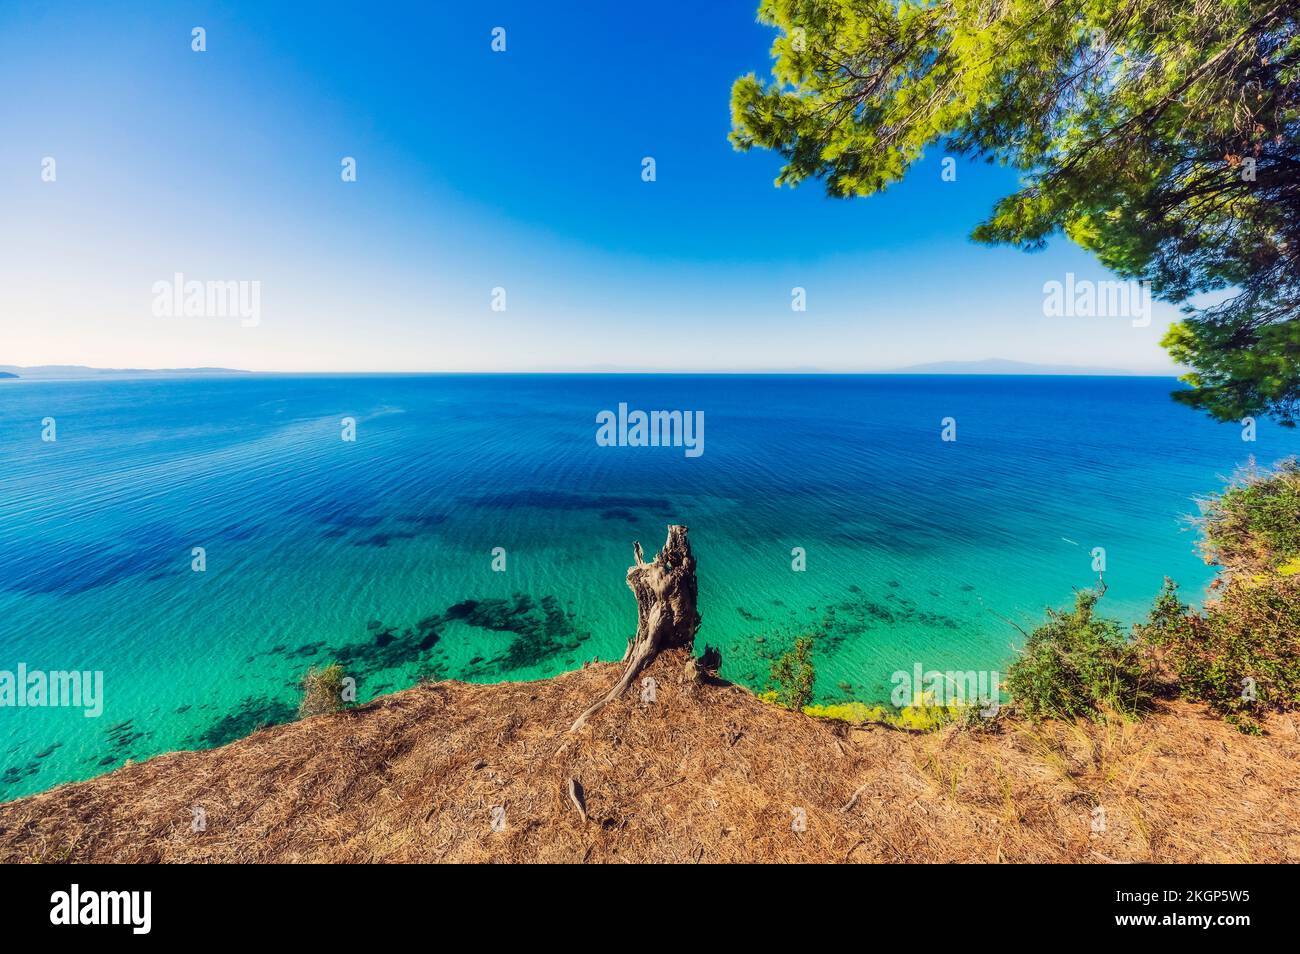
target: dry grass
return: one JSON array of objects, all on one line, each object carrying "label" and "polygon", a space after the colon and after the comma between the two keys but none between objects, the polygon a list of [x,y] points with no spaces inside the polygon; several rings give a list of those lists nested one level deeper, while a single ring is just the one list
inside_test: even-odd
[{"label": "dry grass", "polygon": [[[267,729],[218,750],[169,754],[93,779],[0,806],[0,861],[160,862],[380,861],[727,862],[740,861],[1275,862],[1300,860],[1300,733],[1292,717],[1274,717],[1264,738],[1246,737],[1196,706],[1168,703],[1141,724],[1007,723],[997,735],[950,730],[926,735],[824,722],[766,705],[739,687],[722,684],[693,688],[677,679],[685,658],[675,654],[656,662],[657,702],[644,706],[634,693],[600,713],[582,733],[568,737],[564,728],[617,677],[618,667],[604,663],[542,682],[490,685],[438,683],[384,697],[358,709]],[[570,777],[582,786],[588,819],[585,823],[569,795]],[[206,812],[206,831],[190,830],[194,805]],[[1091,830],[1095,805],[1105,808],[1106,830]],[[806,811],[806,832],[792,831],[795,807]],[[504,808],[504,830],[493,831],[493,808]]]}]

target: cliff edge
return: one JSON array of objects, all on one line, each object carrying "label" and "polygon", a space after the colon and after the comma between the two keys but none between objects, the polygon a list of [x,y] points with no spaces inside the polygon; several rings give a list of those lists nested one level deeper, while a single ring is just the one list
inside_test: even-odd
[{"label": "cliff edge", "polygon": [[568,727],[623,671],[619,664],[598,664],[541,682],[482,685],[447,682],[421,685],[353,709],[265,729],[219,749],[163,755],[101,777],[0,805],[0,861],[151,862],[412,862],[421,861],[676,862],[1009,861],[1013,862],[1300,861],[1300,835],[1289,820],[1300,816],[1300,733],[1290,717],[1274,716],[1264,737],[1245,736],[1199,706],[1168,702],[1140,723],[1005,723],[997,734],[949,728],[924,734],[820,720],[769,705],[738,685],[683,679],[687,651],[669,649],[644,670],[657,684],[653,703],[633,692],[616,699],[576,734]]}]

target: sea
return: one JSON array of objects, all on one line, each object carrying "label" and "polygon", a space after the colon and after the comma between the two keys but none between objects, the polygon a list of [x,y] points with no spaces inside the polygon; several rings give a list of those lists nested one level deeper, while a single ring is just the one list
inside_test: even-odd
[{"label": "sea", "polygon": [[[1081,589],[1106,583],[1099,611],[1126,626],[1142,618],[1167,575],[1196,604],[1214,573],[1196,552],[1198,500],[1216,491],[1253,457],[1263,465],[1300,452],[1300,436],[1261,419],[1251,441],[1242,425],[1217,423],[1171,400],[1175,378],[1112,376],[878,375],[136,375],[66,380],[4,379],[0,389],[0,672],[101,673],[99,706],[0,706],[0,799],[11,799],[169,751],[217,746],[295,716],[306,671],[338,661],[363,701],[427,680],[530,681],[622,655],[637,618],[625,577],[638,540],[650,559],[672,523],[686,524],[698,564],[701,628],[696,642],[722,651],[724,677],[760,691],[767,688],[772,661],[804,634],[813,638],[817,702],[888,701],[898,671],[1004,671],[1027,632]],[[702,428],[689,445],[645,446],[623,424],[638,411],[677,411]],[[619,420],[614,439],[598,440],[602,420]]]}]

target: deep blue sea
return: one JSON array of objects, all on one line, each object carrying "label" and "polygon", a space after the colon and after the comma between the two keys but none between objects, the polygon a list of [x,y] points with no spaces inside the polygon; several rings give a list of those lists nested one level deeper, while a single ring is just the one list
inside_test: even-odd
[{"label": "deep blue sea", "polygon": [[[89,719],[76,709],[0,708],[0,798],[11,798],[177,748],[217,745],[293,715],[306,668],[338,659],[367,699],[429,677],[487,681],[537,678],[620,654],[635,625],[635,604],[623,581],[637,539],[653,554],[670,522],[688,524],[700,567],[701,640],[722,648],[725,676],[762,689],[771,659],[802,632],[814,632],[820,700],[886,700],[894,670],[1004,668],[1024,627],[1095,581],[1093,548],[1106,550],[1104,612],[1131,623],[1170,574],[1196,602],[1212,572],[1194,554],[1196,497],[1214,491],[1252,454],[1265,464],[1300,451],[1299,436],[1261,421],[1256,443],[1169,400],[1173,379],[1121,377],[874,376],[262,376],[0,381],[0,669],[102,670],[103,715]],[[595,415],[618,408],[704,412],[704,453],[689,458],[681,447],[599,447]],[[941,441],[943,418],[956,419],[956,441]],[[42,441],[43,419],[54,418],[55,441]],[[356,420],[355,441],[343,440],[343,418]],[[807,569],[792,569],[793,550],[803,548]],[[206,569],[193,569],[194,547],[204,548]]]}]

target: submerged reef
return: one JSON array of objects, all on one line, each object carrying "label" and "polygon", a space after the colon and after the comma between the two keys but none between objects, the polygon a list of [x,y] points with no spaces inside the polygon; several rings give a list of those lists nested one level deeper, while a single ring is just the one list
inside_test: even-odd
[{"label": "submerged reef", "polygon": [[270,698],[246,697],[235,710],[219,717],[207,729],[192,737],[191,742],[195,747],[206,748],[216,747],[246,736],[263,727],[292,721],[298,716],[296,707],[278,699]]},{"label": "submerged reef", "polygon": [[[334,645],[323,639],[294,647],[281,644],[246,658],[251,665],[261,656],[278,659],[277,671],[293,662],[291,677],[284,682],[286,690],[296,694],[301,674],[296,667],[310,660],[334,660],[371,696],[418,681],[446,679],[450,676],[480,680],[504,680],[522,670],[553,664],[556,670],[577,663],[573,654],[591,637],[552,594],[536,599],[521,592],[506,598],[466,598],[405,626],[390,625],[377,618],[369,620],[361,637]],[[250,696],[243,699],[235,710],[222,714],[187,740],[189,745],[202,748],[219,746],[269,725],[289,722],[298,717],[293,697]],[[460,625],[513,636],[501,650],[489,657],[477,656],[455,669],[436,653],[447,626]],[[127,748],[141,737],[127,722],[112,737],[113,752],[102,764],[121,761]],[[407,669],[407,678],[375,680],[377,673]],[[425,515],[411,520],[440,522],[438,515]]]}]

